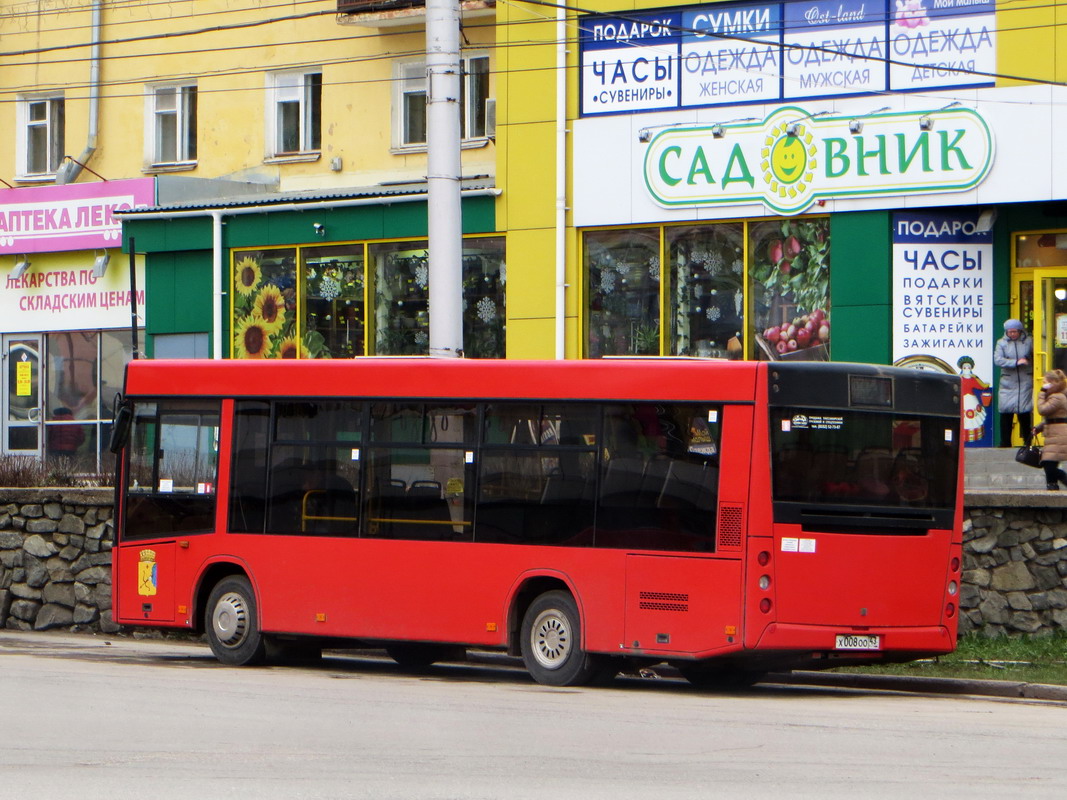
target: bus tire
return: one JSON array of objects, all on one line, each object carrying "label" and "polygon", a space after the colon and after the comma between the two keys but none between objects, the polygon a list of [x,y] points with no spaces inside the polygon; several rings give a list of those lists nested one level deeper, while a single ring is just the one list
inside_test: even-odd
[{"label": "bus tire", "polygon": [[221,663],[236,666],[256,665],[264,662],[266,651],[266,641],[260,630],[254,592],[248,579],[239,575],[231,575],[220,581],[212,590],[205,612],[205,628],[212,652]]},{"label": "bus tire", "polygon": [[585,652],[581,647],[580,619],[577,607],[572,597],[565,591],[551,591],[538,596],[531,604],[524,615],[520,636],[520,647],[524,663],[529,673],[538,683],[556,686],[573,686],[588,685],[604,672],[599,658]]}]

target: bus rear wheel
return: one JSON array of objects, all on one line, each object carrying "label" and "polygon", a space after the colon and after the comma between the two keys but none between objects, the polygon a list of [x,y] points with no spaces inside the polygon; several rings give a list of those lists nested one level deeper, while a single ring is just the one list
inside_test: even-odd
[{"label": "bus rear wheel", "polygon": [[264,662],[266,650],[266,642],[260,631],[254,593],[249,581],[243,576],[234,575],[223,579],[212,589],[205,612],[205,628],[210,646],[217,659],[222,663],[235,666],[255,665]]},{"label": "bus rear wheel", "polygon": [[581,649],[580,617],[574,600],[568,593],[561,591],[549,591],[537,597],[526,611],[521,628],[520,647],[524,663],[529,673],[538,683],[557,686],[573,686],[586,685],[597,680],[604,672],[600,659]]}]

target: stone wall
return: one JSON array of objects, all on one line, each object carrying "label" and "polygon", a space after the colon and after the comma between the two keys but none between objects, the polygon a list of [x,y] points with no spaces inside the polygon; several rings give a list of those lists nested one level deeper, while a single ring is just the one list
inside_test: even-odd
[{"label": "stone wall", "polygon": [[65,629],[115,632],[120,628],[111,621],[111,599],[112,489],[2,489],[0,493],[0,628],[27,630]]},{"label": "stone wall", "polygon": [[[116,632],[119,628],[111,620],[111,489],[0,489],[0,628],[27,630],[65,629]],[[964,568],[960,599],[960,630],[997,634],[1033,634],[1067,629],[1067,493],[1012,493],[969,494],[964,526]]]},{"label": "stone wall", "polygon": [[[964,569],[960,600],[960,632],[978,630],[989,635],[1026,633],[1035,634],[1067,629],[1067,509],[1055,507],[1015,507],[1002,505],[967,508],[964,525]],[[1041,502],[1035,497],[1034,506]]]}]

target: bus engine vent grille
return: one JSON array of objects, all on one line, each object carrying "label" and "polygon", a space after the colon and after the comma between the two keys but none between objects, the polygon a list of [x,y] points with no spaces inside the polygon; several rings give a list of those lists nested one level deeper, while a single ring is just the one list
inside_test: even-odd
[{"label": "bus engine vent grille", "polygon": [[718,550],[740,550],[742,545],[743,523],[743,504],[728,504],[724,503],[719,505],[718,533],[717,540]]},{"label": "bus engine vent grille", "polygon": [[654,592],[649,591],[639,591],[639,608],[643,610],[666,611],[689,611],[688,603],[689,599],[688,593]]}]

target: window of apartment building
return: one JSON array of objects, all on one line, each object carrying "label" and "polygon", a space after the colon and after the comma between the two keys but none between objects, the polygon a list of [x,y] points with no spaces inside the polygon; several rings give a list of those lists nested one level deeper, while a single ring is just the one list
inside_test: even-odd
[{"label": "window of apartment building", "polygon": [[[425,146],[427,137],[426,96],[426,62],[404,62],[397,65],[395,109],[396,113],[395,135],[397,147]],[[468,140],[483,138],[486,134],[486,101],[489,96],[489,59],[487,55],[472,55],[461,58],[461,139]]]},{"label": "window of apartment building", "polygon": [[281,73],[271,75],[270,107],[267,114],[268,134],[272,155],[281,156],[319,150],[321,145],[322,75],[318,70],[313,72]]},{"label": "window of apartment building", "polygon": [[19,127],[22,132],[18,142],[20,172],[27,176],[50,175],[56,172],[64,156],[65,138],[65,105],[63,96],[23,98],[19,104]]},{"label": "window of apartment building", "polygon": [[175,164],[193,162],[197,157],[197,87],[193,85],[170,85],[151,87],[148,97],[149,107],[148,120],[150,127],[147,139],[151,144],[150,161],[154,164]]}]

